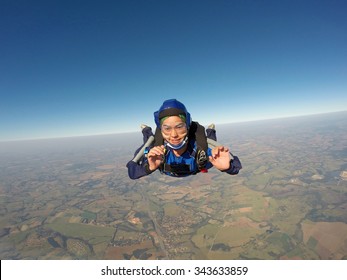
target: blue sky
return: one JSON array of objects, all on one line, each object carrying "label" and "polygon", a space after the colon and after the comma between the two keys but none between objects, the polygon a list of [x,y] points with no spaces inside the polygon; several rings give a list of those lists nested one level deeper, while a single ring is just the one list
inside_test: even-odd
[{"label": "blue sky", "polygon": [[193,118],[203,124],[236,122],[347,110],[347,2],[331,0],[297,1],[238,0],[220,1],[141,0],[107,1],[26,1],[1,1],[0,18],[0,141],[116,133],[138,131],[141,122],[154,126],[153,115],[165,99],[176,98],[185,103]]}]

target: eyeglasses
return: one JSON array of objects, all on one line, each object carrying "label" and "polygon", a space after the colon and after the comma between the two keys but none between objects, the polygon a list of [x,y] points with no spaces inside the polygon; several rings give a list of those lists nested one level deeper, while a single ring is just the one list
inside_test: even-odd
[{"label": "eyeglasses", "polygon": [[185,123],[182,123],[178,124],[174,127],[169,126],[164,124],[165,125],[162,125],[161,129],[164,134],[171,134],[171,133],[173,129],[178,133],[180,134],[186,132],[186,128],[187,128]]}]

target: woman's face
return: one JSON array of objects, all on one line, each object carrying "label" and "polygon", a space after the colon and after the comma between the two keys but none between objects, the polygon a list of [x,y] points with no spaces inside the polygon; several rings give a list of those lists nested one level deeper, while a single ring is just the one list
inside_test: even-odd
[{"label": "woman's face", "polygon": [[161,126],[161,131],[164,139],[168,142],[173,145],[177,145],[181,143],[183,141],[187,134],[187,129],[186,124],[180,117],[176,116],[171,116],[164,120],[164,121]]}]

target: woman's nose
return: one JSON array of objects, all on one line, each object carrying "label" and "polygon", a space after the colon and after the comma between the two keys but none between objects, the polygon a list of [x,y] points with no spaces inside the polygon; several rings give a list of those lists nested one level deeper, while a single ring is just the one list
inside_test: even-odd
[{"label": "woman's nose", "polygon": [[177,136],[178,135],[175,128],[173,128],[171,132],[171,136]]}]

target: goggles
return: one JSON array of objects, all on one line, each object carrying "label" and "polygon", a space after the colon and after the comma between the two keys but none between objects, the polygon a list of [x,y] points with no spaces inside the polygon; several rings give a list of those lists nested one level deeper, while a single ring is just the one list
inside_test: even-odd
[{"label": "goggles", "polygon": [[164,124],[161,126],[161,130],[164,134],[168,135],[172,133],[173,129],[174,130],[179,134],[185,133],[187,131],[187,127],[185,123],[180,123],[173,127]]}]

